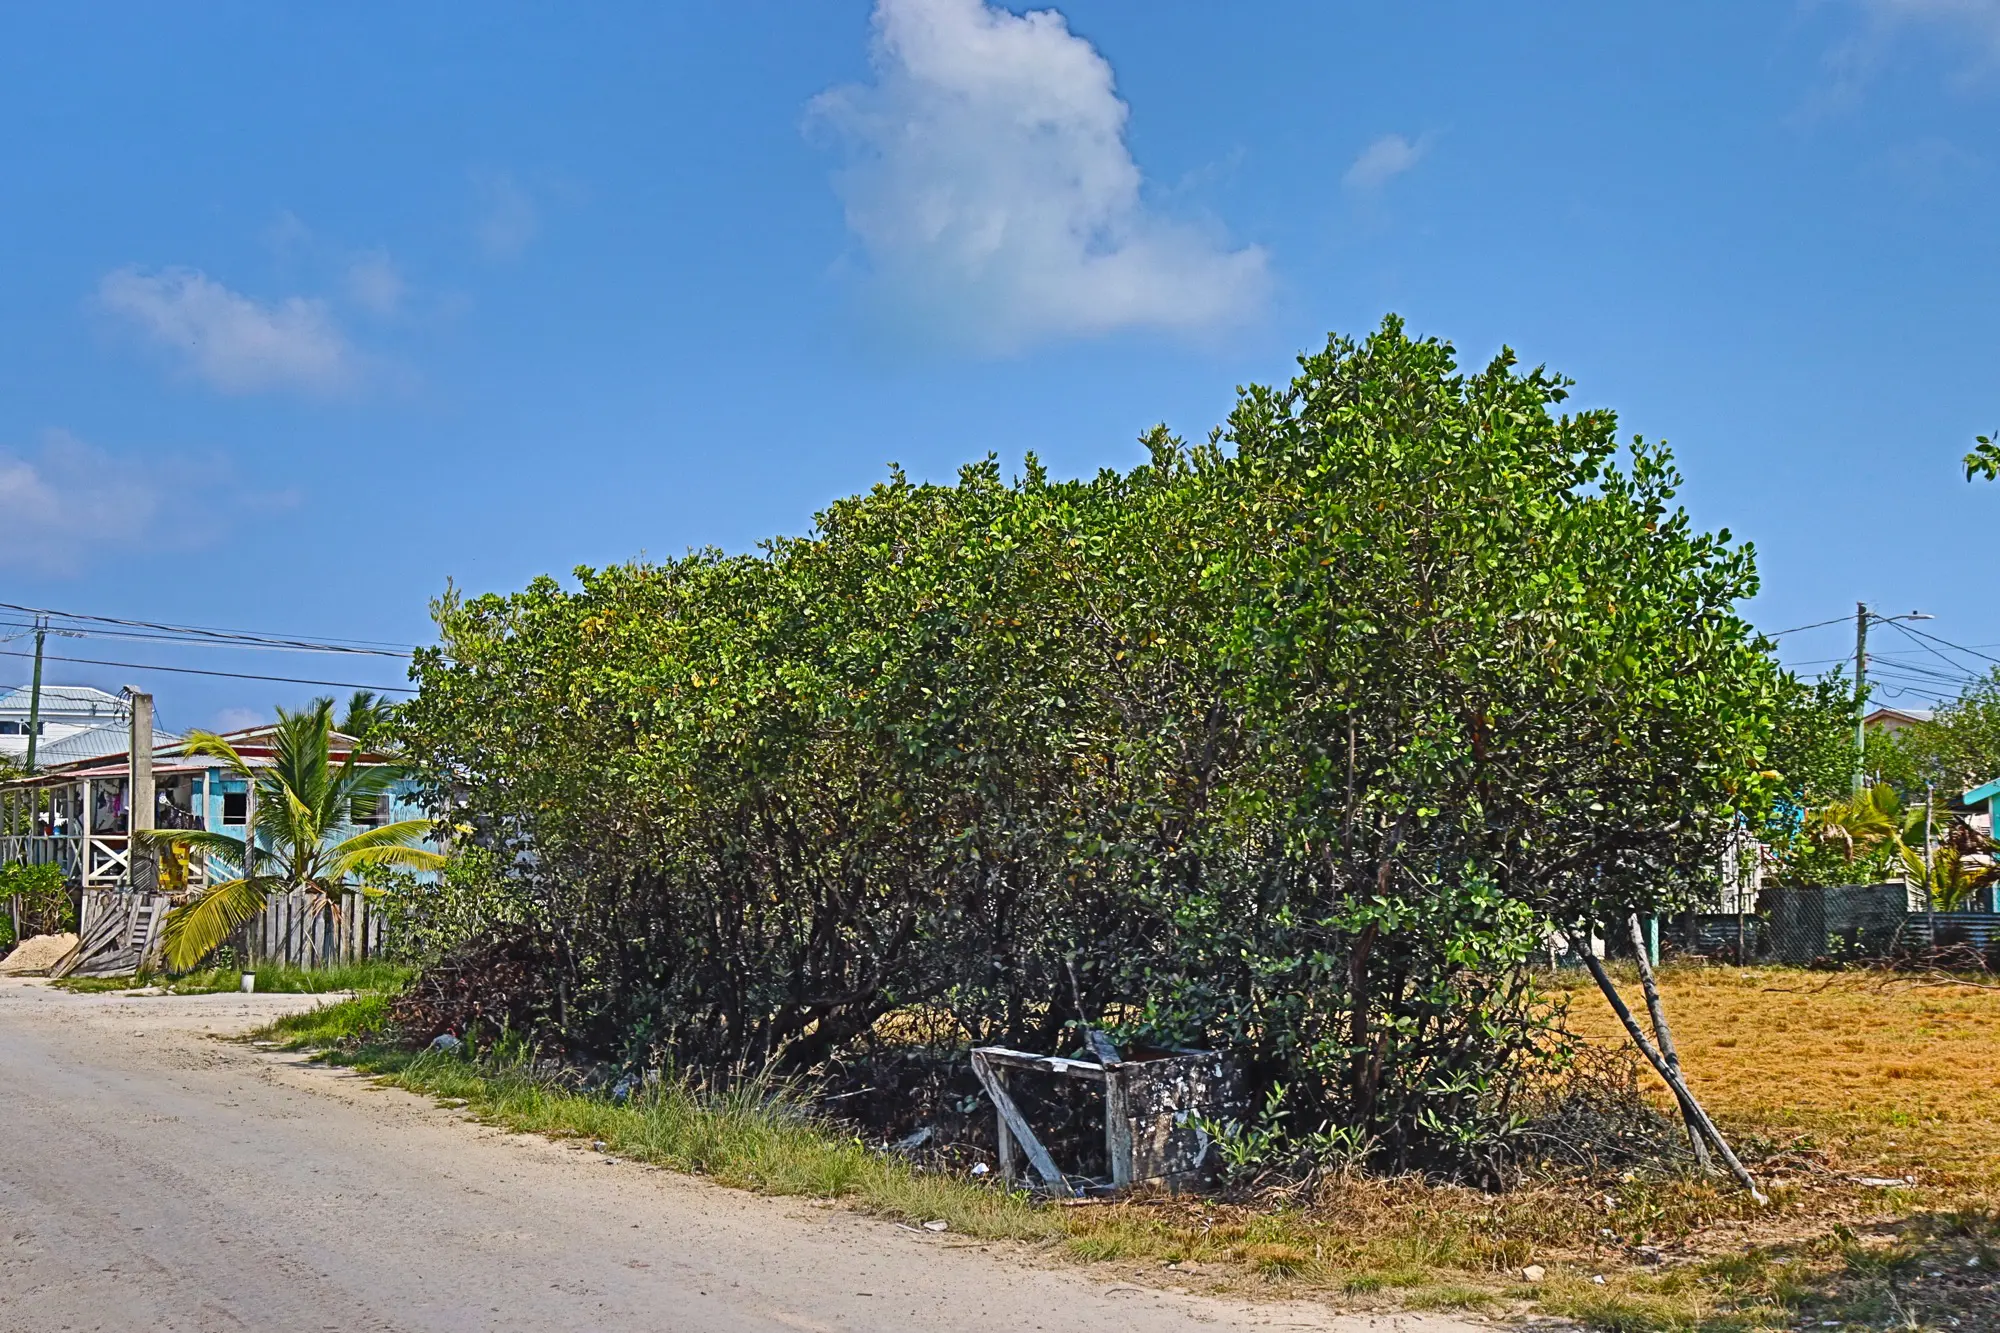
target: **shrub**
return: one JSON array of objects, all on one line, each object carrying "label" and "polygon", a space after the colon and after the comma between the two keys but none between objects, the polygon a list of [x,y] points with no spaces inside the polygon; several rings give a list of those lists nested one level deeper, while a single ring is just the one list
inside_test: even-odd
[{"label": "shrub", "polygon": [[13,945],[13,915],[8,903],[18,896],[22,939],[75,929],[75,909],[60,867],[52,864],[11,863],[0,864],[0,931],[5,933],[7,948]]},{"label": "shrub", "polygon": [[[1078,1023],[1109,1025],[1126,1041],[1228,1046],[1245,1060],[1255,1096],[1281,1086],[1292,1132],[1366,1144],[1381,1165],[1488,1172],[1529,1077],[1562,1055],[1524,967],[1548,928],[1698,902],[1726,830],[1767,795],[1763,756],[1782,679],[1732,605],[1755,589],[1748,550],[1694,530],[1672,501],[1679,478],[1658,446],[1619,447],[1608,411],[1556,415],[1565,382],[1504,357],[1466,376],[1446,344],[1409,338],[1394,320],[1363,344],[1334,338],[1286,389],[1247,388],[1224,430],[1194,448],[1156,429],[1140,468],[1054,482],[1035,461],[1010,485],[989,458],[944,487],[891,478],[830,508],[806,537],[771,541],[760,553],[581,571],[574,592],[543,578],[516,595],[440,599],[441,650],[422,656],[402,735],[437,813],[483,851],[529,975],[509,973],[507,1007],[533,1010],[546,1034],[617,1059],[809,1069],[875,1043],[888,1014],[944,1015],[960,1038],[1045,1049],[1074,1043]],[[450,986],[480,986],[470,954]]]}]

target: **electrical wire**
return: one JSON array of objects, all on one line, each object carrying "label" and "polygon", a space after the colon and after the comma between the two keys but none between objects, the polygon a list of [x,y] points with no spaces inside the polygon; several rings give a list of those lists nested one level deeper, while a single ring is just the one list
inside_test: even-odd
[{"label": "electrical wire", "polygon": [[[302,643],[291,644],[251,640],[237,641],[190,635],[156,633],[149,631],[90,628],[50,624],[45,630],[51,636],[69,638],[96,638],[213,647],[246,651],[277,651],[377,656],[408,660],[411,653]],[[30,633],[41,627],[16,621],[0,620],[0,627]]]},{"label": "electrical wire", "polygon": [[[251,631],[229,630],[66,612],[2,602],[0,608],[26,615],[115,627],[129,631],[151,631],[170,636],[182,636],[189,642],[280,648],[296,650],[408,658],[414,651],[410,646],[382,641],[355,639],[311,640],[290,636]],[[115,631],[92,631],[77,629],[78,633],[100,633],[109,635]],[[62,633],[66,627],[48,626],[51,632]]]},{"label": "electrical wire", "polygon": [[[170,673],[357,689],[408,694],[418,693],[415,689],[405,686],[298,678],[115,661],[70,657],[44,653],[45,660]],[[0,655],[22,658],[34,658],[36,654],[25,651],[0,650]]]},{"label": "electrical wire", "polygon": [[1765,636],[1771,638],[1776,638],[1806,630],[1828,626],[1847,622],[1851,617],[1842,616],[1827,620],[1771,633]]},{"label": "electrical wire", "polygon": [[1922,636],[1901,623],[1890,621],[1892,625],[1918,646],[1943,662],[1955,672],[1971,675],[1960,663],[1954,662],[1925,640],[1933,636]]},{"label": "electrical wire", "polygon": [[2000,666],[2000,659],[1964,646],[1921,631],[1907,630],[1908,633],[1927,639],[1943,646]]}]

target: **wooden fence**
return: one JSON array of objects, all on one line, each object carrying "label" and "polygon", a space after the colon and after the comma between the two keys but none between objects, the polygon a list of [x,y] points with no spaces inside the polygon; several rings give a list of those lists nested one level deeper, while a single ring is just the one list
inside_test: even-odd
[{"label": "wooden fence", "polygon": [[[387,915],[381,903],[352,890],[342,895],[338,911],[324,905],[315,911],[315,897],[303,890],[271,897],[262,911],[239,928],[230,941],[245,964],[282,963],[300,966],[325,966],[366,961],[382,956]],[[107,910],[124,910],[134,895],[123,891],[83,890],[77,903],[80,934],[87,935]]]},{"label": "wooden fence", "polygon": [[386,914],[381,903],[352,890],[342,895],[337,909],[302,890],[271,897],[262,912],[242,926],[232,941],[247,964],[265,962],[307,966],[325,966],[366,961],[382,956]]}]

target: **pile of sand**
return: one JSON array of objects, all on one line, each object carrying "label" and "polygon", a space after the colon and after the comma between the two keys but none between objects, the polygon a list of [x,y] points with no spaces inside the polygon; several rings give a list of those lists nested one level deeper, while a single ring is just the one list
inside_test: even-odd
[{"label": "pile of sand", "polygon": [[44,975],[78,943],[78,936],[74,933],[35,936],[21,943],[0,964],[0,975]]}]

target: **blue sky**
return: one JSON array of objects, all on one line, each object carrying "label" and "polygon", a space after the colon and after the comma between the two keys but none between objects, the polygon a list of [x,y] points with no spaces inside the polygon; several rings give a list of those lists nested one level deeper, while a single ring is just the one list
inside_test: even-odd
[{"label": "blue sky", "polygon": [[[2000,657],[1992,544],[2000,487],[1966,485],[1956,463],[1976,433],[1999,425],[2000,5],[1993,0],[1378,6],[1248,0],[1073,0],[1054,14],[964,0],[690,0],[672,5],[10,6],[0,27],[0,601],[162,621],[416,644],[446,578],[474,591],[514,588],[535,574],[803,530],[816,508],[901,464],[932,478],[990,450],[1014,466],[1028,448],[1065,473],[1131,464],[1151,422],[1203,435],[1245,381],[1278,379],[1330,330],[1363,334],[1392,310],[1480,361],[1504,343],[1577,379],[1579,402],[1617,407],[1628,430],[1673,443],[1696,518],[1756,541],[1766,589],[1751,611],[1770,630],[1851,614],[1855,600],[1938,617],[1921,628]],[[215,725],[315,693],[310,687],[62,665],[51,679],[152,686],[167,725]],[[400,673],[333,659],[62,639],[67,655],[389,683]],[[1788,637],[1800,663],[1851,652],[1850,625]]]}]

